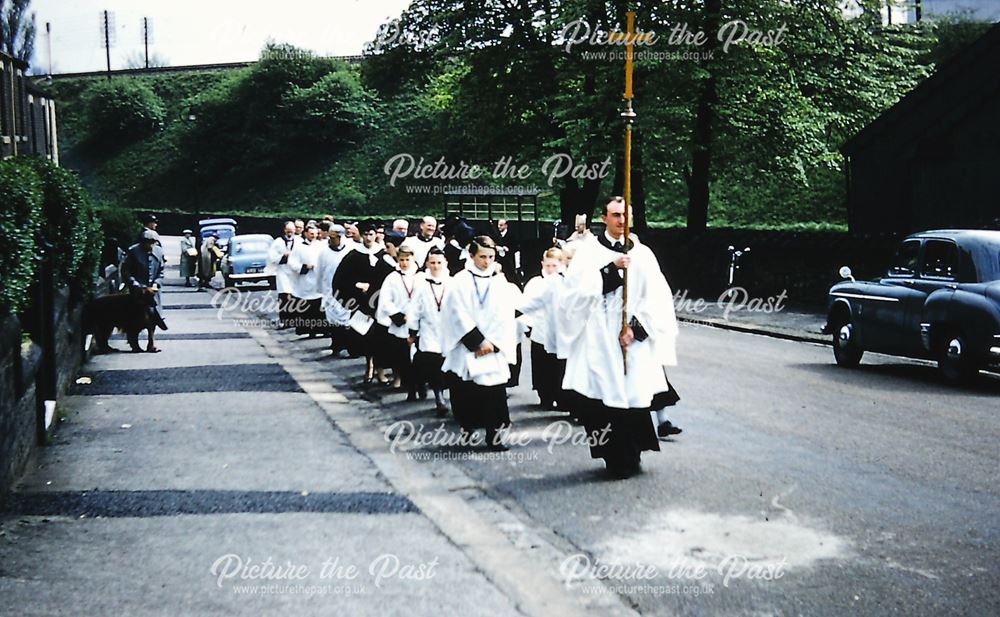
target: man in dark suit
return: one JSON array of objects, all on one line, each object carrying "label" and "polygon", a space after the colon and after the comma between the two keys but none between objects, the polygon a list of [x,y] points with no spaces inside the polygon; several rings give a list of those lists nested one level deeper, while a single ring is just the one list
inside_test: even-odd
[{"label": "man in dark suit", "polygon": [[509,281],[520,287],[522,281],[517,271],[517,254],[521,248],[517,236],[510,230],[507,219],[498,219],[496,229],[492,234],[497,247],[497,253],[496,260],[500,265],[504,274]]},{"label": "man in dark suit", "polygon": [[[146,351],[153,353],[161,351],[154,344],[155,328],[167,329],[162,313],[162,300],[160,290],[163,284],[164,270],[164,258],[158,235],[154,230],[146,229],[142,234],[140,241],[129,248],[124,265],[125,275],[123,279],[134,301],[141,304],[148,313],[148,337]],[[138,333],[129,333],[129,344],[133,352],[141,352],[138,342]]]}]

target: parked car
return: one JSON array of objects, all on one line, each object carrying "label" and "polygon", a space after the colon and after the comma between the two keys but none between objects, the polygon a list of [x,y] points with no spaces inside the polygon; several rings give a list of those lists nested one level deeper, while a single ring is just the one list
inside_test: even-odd
[{"label": "parked car", "polygon": [[220,267],[224,280],[225,287],[231,287],[239,283],[245,283],[267,281],[273,290],[275,283],[275,276],[267,266],[267,253],[273,238],[266,234],[233,235],[229,243],[229,250],[222,260]]},{"label": "parked car", "polygon": [[214,233],[218,235],[217,247],[224,253],[228,250],[228,244],[231,238],[236,235],[237,229],[237,222],[231,218],[215,218],[213,219],[203,219],[199,221],[199,235],[202,240],[210,236]]},{"label": "parked car", "polygon": [[873,281],[856,281],[846,265],[839,272],[847,280],[832,286],[828,296],[828,319],[824,332],[831,335],[836,362],[842,366],[853,367],[858,365],[865,351],[936,360],[942,374],[951,382],[966,381],[977,375],[979,370],[1000,365],[1000,231],[940,230],[913,234],[902,242],[886,275]]}]

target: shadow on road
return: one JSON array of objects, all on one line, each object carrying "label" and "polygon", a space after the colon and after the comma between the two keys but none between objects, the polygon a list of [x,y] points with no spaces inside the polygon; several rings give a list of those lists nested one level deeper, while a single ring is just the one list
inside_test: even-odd
[{"label": "shadow on road", "polygon": [[906,363],[880,364],[862,364],[854,369],[846,369],[831,363],[799,363],[794,366],[828,378],[835,382],[846,385],[875,385],[884,390],[912,391],[916,388],[923,391],[945,394],[1000,394],[1000,376],[993,373],[981,373],[974,383],[966,385],[955,385],[945,382],[935,366]]}]

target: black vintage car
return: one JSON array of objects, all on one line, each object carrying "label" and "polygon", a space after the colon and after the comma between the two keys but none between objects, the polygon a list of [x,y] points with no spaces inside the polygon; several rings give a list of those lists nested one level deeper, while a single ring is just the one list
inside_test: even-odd
[{"label": "black vintage car", "polygon": [[969,381],[979,370],[1000,365],[1000,231],[942,230],[917,233],[906,238],[899,247],[893,263],[884,277],[871,281],[856,281],[846,265],[839,272],[847,280],[832,286],[828,298],[828,320],[824,332],[831,335],[836,361],[841,366],[856,367],[865,351],[936,360],[943,375],[952,382]]}]

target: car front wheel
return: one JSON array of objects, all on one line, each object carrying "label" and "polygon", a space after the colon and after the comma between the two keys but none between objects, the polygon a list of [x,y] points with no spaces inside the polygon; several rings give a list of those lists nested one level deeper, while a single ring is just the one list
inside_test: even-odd
[{"label": "car front wheel", "polygon": [[858,366],[865,351],[857,343],[856,330],[853,323],[847,321],[841,323],[834,328],[832,334],[832,342],[836,363],[842,367],[853,368]]},{"label": "car front wheel", "polygon": [[958,384],[971,382],[978,373],[978,368],[972,358],[967,339],[961,332],[952,331],[940,339],[937,351],[938,368],[947,381]]}]

